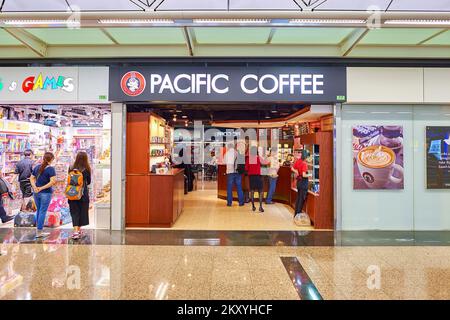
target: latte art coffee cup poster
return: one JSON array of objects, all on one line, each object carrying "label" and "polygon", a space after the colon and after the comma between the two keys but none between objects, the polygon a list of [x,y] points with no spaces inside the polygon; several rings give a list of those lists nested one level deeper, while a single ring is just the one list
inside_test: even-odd
[{"label": "latte art coffee cup poster", "polygon": [[353,127],[353,173],[354,177],[353,182],[353,186],[354,190],[386,189],[391,190],[404,189],[404,166],[403,143],[403,126],[377,126],[359,125]]},{"label": "latte art coffee cup poster", "polygon": [[450,189],[450,157],[449,153],[450,149],[450,127],[426,126],[427,158],[427,189]]}]

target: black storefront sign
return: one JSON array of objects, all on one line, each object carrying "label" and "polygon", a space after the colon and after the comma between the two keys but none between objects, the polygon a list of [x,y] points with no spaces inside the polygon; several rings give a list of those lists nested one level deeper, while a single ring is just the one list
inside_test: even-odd
[{"label": "black storefront sign", "polygon": [[110,100],[124,102],[143,102],[147,101],[160,102],[291,102],[333,103],[346,101],[346,67],[188,67],[162,66],[160,67],[119,67],[110,69]]}]

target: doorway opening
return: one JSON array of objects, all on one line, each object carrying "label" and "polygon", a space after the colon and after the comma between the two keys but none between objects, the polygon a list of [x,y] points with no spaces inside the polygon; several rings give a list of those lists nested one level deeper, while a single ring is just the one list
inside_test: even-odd
[{"label": "doorway opening", "polygon": [[[293,230],[333,229],[333,125],[332,106],[313,106],[305,104],[131,104],[127,106],[126,228],[168,228],[180,230]],[[294,219],[297,196],[297,176],[291,169],[304,150],[308,151],[308,171],[310,175],[306,202],[302,209],[308,219]],[[231,194],[228,189],[229,173],[227,154],[232,142],[239,154],[243,154],[245,173],[240,174],[243,197],[241,202],[238,185],[234,184]],[[259,193],[254,191],[253,200],[256,210],[252,207],[251,176],[255,174],[260,175],[262,191],[262,210],[259,210]],[[260,161],[256,172],[249,172],[248,165],[252,148],[257,151]],[[231,206],[226,205],[230,203],[229,193],[233,200]]]}]

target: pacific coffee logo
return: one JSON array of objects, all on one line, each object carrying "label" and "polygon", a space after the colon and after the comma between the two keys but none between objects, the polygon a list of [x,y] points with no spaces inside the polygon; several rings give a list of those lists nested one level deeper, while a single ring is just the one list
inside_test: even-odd
[{"label": "pacific coffee logo", "polygon": [[120,83],[122,91],[127,95],[130,96],[137,96],[141,94],[145,89],[146,85],[146,81],[144,76],[140,73],[136,71],[130,71],[125,74],[122,78]]},{"label": "pacific coffee logo", "polygon": [[365,171],[362,175],[363,179],[368,183],[373,183],[375,179],[374,178],[370,173],[366,172]]}]

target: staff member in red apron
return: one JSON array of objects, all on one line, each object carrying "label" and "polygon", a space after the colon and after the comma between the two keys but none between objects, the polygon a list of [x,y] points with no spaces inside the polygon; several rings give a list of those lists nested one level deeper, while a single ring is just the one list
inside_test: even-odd
[{"label": "staff member in red apron", "polygon": [[308,166],[306,160],[310,155],[308,150],[303,150],[300,157],[294,164],[291,169],[297,176],[297,197],[295,211],[295,216],[299,215],[302,211],[303,206],[306,201],[308,190],[308,178],[312,176],[308,172]]}]

